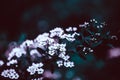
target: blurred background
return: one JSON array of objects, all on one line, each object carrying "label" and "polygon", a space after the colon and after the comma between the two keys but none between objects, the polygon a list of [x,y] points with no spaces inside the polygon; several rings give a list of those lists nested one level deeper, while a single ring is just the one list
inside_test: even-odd
[{"label": "blurred background", "polygon": [[[6,51],[7,47],[10,42],[18,42],[20,43],[26,39],[33,39],[39,34],[45,32],[47,32],[55,27],[61,27],[78,26],[78,25],[90,20],[94,18],[98,21],[107,23],[107,27],[111,32],[119,37],[120,31],[120,26],[119,28],[120,22],[120,11],[119,6],[120,8],[119,0],[2,0],[1,2],[0,0],[1,5],[0,10],[0,54],[4,53]],[[106,60],[106,54],[102,54],[106,52],[108,48],[104,48],[104,50],[99,51],[100,48],[98,48],[98,52],[94,55],[89,55],[88,57],[88,63],[83,60],[79,60],[82,66],[78,66],[75,70],[79,69],[76,75],[74,70],[70,70],[66,71],[66,78],[62,79],[69,80],[120,80],[118,74],[120,74],[120,59],[119,57]],[[118,40],[118,42],[114,44],[116,44],[116,47],[120,47],[118,44],[120,44]],[[72,79],[74,75],[75,79]],[[68,76],[71,75],[72,77]],[[119,50],[118,53],[120,53]]]}]

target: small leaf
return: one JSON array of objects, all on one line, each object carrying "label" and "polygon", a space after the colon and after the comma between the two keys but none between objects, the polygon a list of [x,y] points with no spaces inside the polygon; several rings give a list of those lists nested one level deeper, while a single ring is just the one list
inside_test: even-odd
[{"label": "small leaf", "polygon": [[99,41],[99,42],[93,44],[92,47],[96,47],[100,45],[103,41]]}]

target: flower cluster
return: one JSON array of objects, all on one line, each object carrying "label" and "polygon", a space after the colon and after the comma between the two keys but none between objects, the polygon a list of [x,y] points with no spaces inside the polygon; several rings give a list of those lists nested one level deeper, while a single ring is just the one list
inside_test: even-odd
[{"label": "flower cluster", "polygon": [[[86,22],[78,27],[69,27],[65,29],[58,27],[51,30],[47,33],[45,33],[38,35],[35,39],[31,40],[26,40],[22,43],[18,45],[13,47],[12,50],[10,50],[7,56],[7,62],[4,63],[1,59],[0,62],[0,66],[6,64],[5,66],[9,69],[5,70],[3,70],[1,74],[1,76],[6,77],[12,79],[17,79],[21,76],[21,78],[24,74],[29,73],[28,80],[30,79],[37,80],[42,80],[45,69],[46,70],[54,70],[52,69],[56,64],[58,68],[59,67],[62,67],[71,68],[75,66],[75,64],[72,60],[72,55],[80,55],[83,53],[87,55],[87,54],[92,53],[94,52],[94,48],[99,45],[104,41],[101,40],[107,39],[110,37],[108,33],[103,34],[103,24],[97,25],[92,27],[92,30],[90,25],[91,25],[93,21],[96,25],[98,22],[95,19],[91,20],[89,21],[91,22]],[[36,76],[39,78],[34,77],[30,77],[32,76]],[[10,69],[8,68],[17,68],[15,69]],[[18,73],[16,73],[16,71],[14,70],[18,70]],[[92,31],[93,27],[95,31]],[[39,77],[37,76],[41,75],[41,77]],[[16,65],[17,63],[17,67],[15,67]],[[20,75],[18,75],[18,74],[22,74]],[[19,68],[21,69],[18,69]]]},{"label": "flower cluster", "polygon": [[29,66],[27,69],[28,72],[30,72],[30,75],[34,75],[37,71],[38,74],[42,74],[44,71],[45,70],[41,68],[43,65],[43,63],[35,63],[37,64],[33,63],[32,62],[32,66]]},{"label": "flower cluster", "polygon": [[17,64],[17,60],[14,59],[10,60],[8,63],[7,61],[7,66],[10,66],[12,64]]},{"label": "flower cluster", "polygon": [[64,66],[67,67],[71,67],[69,68],[74,67],[74,62],[66,61],[62,62],[64,61],[60,60],[58,62],[57,60],[58,67]]},{"label": "flower cluster", "polygon": [[88,47],[84,47],[83,50],[83,52],[86,54],[94,52],[92,51],[94,50]]},{"label": "flower cluster", "polygon": [[50,31],[50,37],[55,37],[56,36],[61,37],[63,35],[64,31],[64,30],[60,28],[56,28]]},{"label": "flower cluster", "polygon": [[70,27],[66,28],[66,31],[69,32],[73,31],[77,31],[77,28],[75,27]]},{"label": "flower cluster", "polygon": [[13,48],[11,52],[9,54],[8,60],[9,60],[13,59],[11,58],[15,56],[18,58],[19,58],[24,54],[26,54],[26,51],[23,49],[19,47],[14,47],[16,48]]},{"label": "flower cluster", "polygon": [[12,79],[18,79],[19,77],[18,73],[13,69],[6,69],[8,70],[4,70],[1,74],[1,76]]}]

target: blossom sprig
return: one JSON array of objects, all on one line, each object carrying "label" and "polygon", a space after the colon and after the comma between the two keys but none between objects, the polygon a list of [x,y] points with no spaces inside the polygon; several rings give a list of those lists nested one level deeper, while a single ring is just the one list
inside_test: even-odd
[{"label": "blossom sprig", "polygon": [[29,71],[31,76],[32,75],[36,73],[37,71],[38,74],[42,74],[44,71],[45,70],[41,68],[43,65],[43,63],[36,63],[38,64],[32,63],[32,66],[29,66],[27,69],[28,73]]},{"label": "blossom sprig", "polygon": [[[90,53],[94,53],[94,48],[100,45],[106,39],[111,39],[111,36],[109,32],[105,32],[104,29],[105,24],[101,23],[100,25],[95,19],[93,19],[89,21],[91,22],[85,22],[85,23],[80,25],[77,27],[69,27],[65,29],[61,28],[62,27],[57,27],[47,33],[39,34],[35,39],[31,40],[27,40],[18,46],[14,47],[13,48],[8,54],[7,57],[7,62],[4,62],[0,61],[0,67],[4,65],[8,68],[16,68],[13,70],[14,69],[7,70],[9,69],[1,71],[1,76],[6,77],[12,79],[18,79],[24,75],[25,74],[27,74],[27,79],[30,79],[37,78],[41,80],[45,78],[44,77],[43,75],[45,70],[49,70],[54,71],[54,69],[57,65],[58,69],[59,67],[66,68],[71,68],[75,66],[74,60],[73,62],[72,59],[72,54],[77,55],[78,55],[83,58],[88,54]],[[10,76],[14,74],[13,73],[17,75],[15,76]],[[11,74],[8,73],[12,70]],[[17,71],[18,73],[14,72]],[[80,56],[81,55],[83,56]]]},{"label": "blossom sprig", "polygon": [[19,76],[17,72],[13,69],[6,69],[8,70],[3,70],[3,73],[2,71],[1,76],[8,78],[13,79],[15,80],[19,78]]}]

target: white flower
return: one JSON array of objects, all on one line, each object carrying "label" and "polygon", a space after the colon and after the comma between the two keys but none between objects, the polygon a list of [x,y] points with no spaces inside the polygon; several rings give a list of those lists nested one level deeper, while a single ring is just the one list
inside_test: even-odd
[{"label": "white flower", "polygon": [[66,61],[64,63],[65,68],[66,67],[71,67],[69,68],[74,67],[74,62]]},{"label": "white flower", "polygon": [[89,26],[89,23],[87,22],[83,22],[85,23],[78,26],[81,27],[86,28],[88,24]]},{"label": "white flower", "polygon": [[77,31],[77,27],[73,27],[73,31]]},{"label": "white flower", "polygon": [[21,48],[32,47],[34,44],[33,40],[27,40],[23,42],[20,46]]},{"label": "white flower", "polygon": [[37,38],[34,39],[35,42],[43,42],[48,40],[49,38],[49,33],[44,33],[39,35],[38,34]]},{"label": "white flower", "polygon": [[59,38],[64,32],[65,31],[61,28],[56,28],[50,31],[50,37],[58,36]]},{"label": "white flower", "polygon": [[48,40],[48,44],[50,45],[54,43],[56,41],[54,39],[50,38]]},{"label": "white flower", "polygon": [[61,44],[59,45],[61,49],[61,47],[66,47],[66,44]]},{"label": "white flower", "polygon": [[4,65],[4,63],[1,59],[0,62],[0,66]]},{"label": "white flower", "polygon": [[59,48],[59,44],[57,43],[55,44],[53,44],[48,47],[49,50],[55,50]]},{"label": "white flower", "polygon": [[63,52],[59,54],[58,57],[63,58],[65,57],[65,52],[64,54]]},{"label": "white flower", "polygon": [[35,67],[32,66],[28,68],[27,71],[30,72],[30,75],[34,75],[36,71]]},{"label": "white flower", "polygon": [[71,57],[69,55],[65,55],[65,53],[63,52],[61,53],[57,56],[61,58],[66,61]]},{"label": "white flower", "polygon": [[88,51],[89,52],[91,52],[89,53],[93,52],[93,49],[92,49],[88,47],[84,47],[83,49],[83,53],[84,51],[86,55]]},{"label": "white flower", "polygon": [[43,74],[44,70],[45,69],[39,68],[41,69],[37,69],[37,73],[39,74]]},{"label": "white flower", "polygon": [[73,27],[69,27],[67,28],[66,29],[67,32],[73,31],[72,28]]},{"label": "white flower", "polygon": [[93,52],[93,49],[89,48],[88,47],[89,51],[89,52]]},{"label": "white flower", "polygon": [[62,62],[64,61],[60,60],[56,62],[58,66],[59,67],[60,67],[64,65],[66,67],[70,67],[70,68],[74,67],[74,62],[66,61]]},{"label": "white flower", "polygon": [[48,33],[44,33],[44,34],[37,35],[39,36],[35,39],[34,40],[34,46],[37,47],[44,49],[47,49],[44,47],[48,44],[50,44],[54,42],[54,40],[50,38],[49,39],[49,34]]},{"label": "white flower", "polygon": [[70,34],[67,34],[66,37],[67,40],[70,41],[74,41],[75,40],[74,35]]},{"label": "white flower", "polygon": [[43,63],[37,63],[38,67],[42,67],[43,65]]},{"label": "white flower", "polygon": [[44,71],[45,70],[41,68],[43,65],[43,63],[35,63],[37,64],[33,63],[32,62],[32,66],[29,66],[27,69],[28,72],[30,72],[30,75],[34,75],[37,71],[38,74],[42,74]]},{"label": "white flower", "polygon": [[55,44],[53,44],[48,47],[49,50],[48,53],[49,54],[52,56],[56,53],[57,53],[57,51],[59,48],[59,44],[57,43]]},{"label": "white flower", "polygon": [[100,28],[100,26],[95,26],[98,28]]},{"label": "white flower", "polygon": [[83,49],[83,53],[86,49],[86,48],[85,46]]},{"label": "white flower", "polygon": [[58,66],[59,67],[63,66],[63,62],[64,61],[60,60],[56,62]]},{"label": "white flower", "polygon": [[71,57],[67,55],[62,58],[66,61]]},{"label": "white flower", "polygon": [[64,47],[60,47],[60,51],[65,52],[66,50],[66,48]]},{"label": "white flower", "polygon": [[65,34],[60,37],[62,39],[67,39],[67,40],[72,42],[73,41],[76,39],[74,38],[76,34],[74,33],[72,34]]},{"label": "white flower", "polygon": [[6,77],[12,79],[18,79],[19,77],[18,73],[15,73],[17,72],[13,69],[6,69],[8,70],[4,70],[1,74],[1,76]]},{"label": "white flower", "polygon": [[66,48],[66,44],[61,44],[59,45],[60,51],[65,52],[66,50],[65,46]]},{"label": "white flower", "polygon": [[7,61],[7,66],[10,66],[12,64],[17,64],[17,60],[15,59],[10,60],[8,63]]},{"label": "white flower", "polygon": [[69,32],[73,31],[77,31],[77,27],[69,27],[65,29],[67,30],[65,31]]},{"label": "white flower", "polygon": [[52,56],[55,54],[55,50],[51,50],[47,53]]},{"label": "white flower", "polygon": [[98,33],[95,33],[95,35],[100,36],[102,34]]},{"label": "white flower", "polygon": [[23,55],[21,54],[26,54],[26,51],[23,49],[19,47],[15,47],[17,48],[13,48],[11,52],[9,54],[8,59],[9,61],[12,57],[17,56],[15,57],[19,58]]}]

